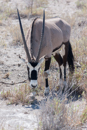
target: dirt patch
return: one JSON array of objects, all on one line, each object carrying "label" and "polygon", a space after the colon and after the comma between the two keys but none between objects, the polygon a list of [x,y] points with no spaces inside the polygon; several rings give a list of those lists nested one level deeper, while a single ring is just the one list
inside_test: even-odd
[{"label": "dirt patch", "polygon": [[36,117],[38,117],[40,113],[39,112],[39,107],[31,105],[32,106],[26,106],[22,107],[21,105],[14,106],[16,105],[9,105],[7,106],[5,101],[1,100],[3,101],[0,101],[0,130],[1,128],[6,129],[14,130],[21,129],[29,130],[29,129],[33,130],[38,127],[38,123],[36,122],[38,122],[38,118]]}]

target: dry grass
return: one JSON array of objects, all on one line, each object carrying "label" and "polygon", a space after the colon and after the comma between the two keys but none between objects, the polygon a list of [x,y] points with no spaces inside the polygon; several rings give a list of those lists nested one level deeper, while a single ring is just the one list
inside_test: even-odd
[{"label": "dry grass", "polygon": [[57,99],[55,98],[52,100],[48,99],[45,105],[44,102],[41,107],[41,115],[40,119],[39,126],[38,130],[56,130],[62,128],[66,123],[66,109],[64,103],[59,103],[61,102]]},{"label": "dry grass", "polygon": [[8,76],[11,74],[7,73],[6,73],[3,78],[5,79],[10,77]]},{"label": "dry grass", "polygon": [[[37,0],[35,1],[31,0],[25,9],[21,10],[20,11],[20,16],[23,18],[25,18],[29,16],[29,14],[33,16],[40,15],[41,17],[43,9],[48,3],[48,1],[46,0],[42,1],[44,0]],[[9,8],[11,7],[5,6],[7,7],[3,9],[1,6],[1,10],[2,10],[4,17],[2,18],[14,17],[12,18],[17,18],[17,10],[15,9]],[[6,1],[9,2],[9,0]]]},{"label": "dry grass", "polygon": [[46,0],[42,1],[44,0],[36,0],[35,5],[36,3],[36,7],[42,7],[43,5],[43,7],[47,5],[48,3],[48,1]]},{"label": "dry grass", "polygon": [[86,106],[81,116],[81,122],[84,123],[87,121],[87,106]]},{"label": "dry grass", "polygon": [[[8,29],[13,39],[12,45],[13,44],[14,45],[21,44],[19,43],[23,44],[23,41],[21,33],[19,24],[17,25],[15,25],[11,27]],[[24,31],[25,36],[26,36],[27,28],[25,26]]]},{"label": "dry grass", "polygon": [[77,8],[78,8],[82,9],[87,7],[87,1],[85,0],[80,0],[79,2],[79,0],[76,2]]},{"label": "dry grass", "polygon": [[[73,49],[75,56],[76,66],[74,75],[77,81],[78,81],[78,85],[76,85],[81,87],[79,88],[82,88],[87,94],[87,79],[86,81],[87,77],[87,40],[85,36],[83,37],[81,37],[81,40],[80,38],[77,42],[76,40],[76,45],[73,45]],[[82,35],[84,34],[83,32]],[[84,30],[83,31],[84,33]]]},{"label": "dry grass", "polygon": [[87,16],[87,1],[85,0],[78,1],[80,0],[78,0],[76,3],[78,10],[79,8],[78,16],[85,17]]},{"label": "dry grass", "polygon": [[77,15],[75,12],[74,14],[71,15],[73,16],[71,16],[67,14],[68,15],[63,15],[61,16],[62,18],[63,19],[69,23],[72,29],[74,25],[75,26],[76,19]]},{"label": "dry grass", "polygon": [[17,88],[15,88],[12,90],[4,91],[4,89],[1,93],[2,100],[3,99],[8,100],[8,104],[17,104],[22,103],[24,105],[25,104],[29,104],[30,102],[28,96],[29,95],[31,91],[29,85],[28,87],[26,83],[25,85],[20,86],[17,90]]},{"label": "dry grass", "polygon": [[[0,10],[2,13],[0,15],[0,20],[6,19],[4,20],[6,20],[10,17],[17,19],[17,10],[15,9],[13,9],[7,5],[8,4],[3,2],[3,5],[1,7],[0,5]],[[27,8],[25,8],[25,9],[21,11],[20,9],[20,15],[23,19],[24,18],[28,17],[29,13],[29,9]],[[5,7],[4,5],[5,4]]]},{"label": "dry grass", "polygon": [[[74,102],[73,104],[71,100],[71,103],[67,104],[66,103],[66,98],[62,100],[61,101],[59,97],[54,97],[56,98],[49,97],[45,103],[44,101],[41,105],[41,115],[39,121],[39,126],[38,130],[63,130],[61,129],[68,130],[66,129],[71,130],[71,129],[75,130],[78,129],[76,128],[80,129],[81,121],[81,116],[82,112],[80,112],[81,110],[80,108],[81,102],[80,105],[76,104],[78,105],[74,105]],[[61,95],[62,97],[64,96],[62,95]],[[85,111],[84,114],[85,116]]]},{"label": "dry grass", "polygon": [[4,25],[3,24],[3,21],[1,19],[0,21],[0,26]]},{"label": "dry grass", "polygon": [[37,15],[42,16],[43,12],[43,9],[47,6],[48,2],[47,0],[42,1],[44,0],[39,0],[33,1],[33,2],[32,4],[32,0],[31,0],[31,4],[29,4],[28,11],[29,9],[30,18],[32,14],[32,16],[33,16]]},{"label": "dry grass", "polygon": [[5,20],[3,19],[7,20],[10,15],[16,12],[14,11],[16,10],[14,10],[7,6],[7,5],[8,4],[3,2],[0,6],[0,13],[1,11],[0,16],[0,20]]},{"label": "dry grass", "polygon": [[13,43],[11,43],[15,45],[19,43],[23,43],[23,42],[20,29],[19,25],[15,25],[17,26],[11,27],[9,28],[10,34],[11,34],[13,39]]}]

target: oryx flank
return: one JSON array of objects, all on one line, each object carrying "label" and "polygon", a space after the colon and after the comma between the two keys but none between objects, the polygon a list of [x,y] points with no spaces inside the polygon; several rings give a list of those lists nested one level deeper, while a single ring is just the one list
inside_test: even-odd
[{"label": "oryx flank", "polygon": [[[59,18],[54,18],[46,20],[45,19],[45,11],[43,11],[43,20],[42,20],[39,18],[35,18],[32,23],[30,27],[29,28],[27,35],[26,40],[24,35],[21,21],[18,9],[17,8],[18,17],[21,31],[24,45],[25,50],[27,57],[27,64],[28,76],[30,83],[30,85],[32,88],[36,88],[38,85],[37,80],[39,71],[41,64],[44,60],[45,58],[45,67],[44,72],[46,88],[45,89],[45,95],[49,94],[48,74],[49,69],[51,60],[51,56],[53,55],[55,59],[58,63],[59,64],[60,76],[60,82],[62,79],[62,71],[61,67],[63,64],[64,70],[64,81],[62,82],[66,83],[66,62],[68,62],[69,68],[69,69],[72,73],[74,70],[74,59],[70,42],[70,38],[71,28],[69,24],[65,21]],[[63,44],[65,47],[64,52],[65,50],[65,54],[63,56],[63,58],[57,51]]]}]

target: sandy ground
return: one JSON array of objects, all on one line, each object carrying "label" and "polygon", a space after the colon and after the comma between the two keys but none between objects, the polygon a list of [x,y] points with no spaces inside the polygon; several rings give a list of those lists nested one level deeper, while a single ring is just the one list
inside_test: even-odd
[{"label": "sandy ground", "polygon": [[[77,11],[76,6],[76,1],[78,0],[72,0],[74,1],[68,0],[53,0],[55,1],[51,0],[49,2],[48,11],[51,11],[51,12],[54,18],[55,16],[60,17],[62,16],[60,15],[65,15],[65,16],[69,15],[71,17],[73,16],[71,15]],[[50,7],[50,10],[49,9]]]},{"label": "sandy ground", "polygon": [[19,129],[20,130],[20,129],[29,130],[35,130],[33,129],[38,127],[37,121],[38,123],[38,116],[36,115],[39,115],[39,107],[34,105],[34,106],[32,105],[28,106],[24,106],[24,107],[20,105],[14,106],[16,105],[8,105],[7,107],[6,102],[0,101],[0,129],[3,128],[6,130],[15,130]]},{"label": "sandy ground", "polygon": [[[19,20],[10,18],[5,21],[3,19],[3,22],[4,26],[0,26],[0,40],[2,44],[3,40],[5,43],[5,47],[4,45],[0,45],[0,82],[11,83],[16,83],[21,82],[25,80],[27,80],[27,71],[26,66],[23,62],[19,57],[25,58],[25,52],[23,46],[24,45],[12,45],[12,37],[8,30],[6,30],[6,27],[9,26],[11,27],[17,24]],[[39,106],[35,105],[26,106],[18,105],[6,105],[6,101],[0,100],[0,129],[3,128],[5,128],[5,130],[14,130],[22,128],[25,130],[34,130],[34,128],[37,128],[38,124],[37,122],[39,114],[40,114],[40,110]],[[70,1],[72,0],[48,0],[48,6],[46,7],[46,11],[50,11],[53,17],[57,16],[60,17],[62,16],[60,15],[70,15],[71,18],[73,16],[71,15],[77,11],[76,4],[76,2],[77,0]],[[7,5],[15,9],[17,5],[19,9],[23,9],[27,7],[29,3],[29,0],[10,0]],[[11,88],[20,86],[21,84],[12,85],[0,83],[0,93],[3,89],[4,88],[6,90],[11,89]],[[29,25],[29,21],[26,19],[22,19],[23,24],[26,25],[26,24]],[[9,73],[9,78],[4,78],[4,77],[6,73]],[[0,4],[5,4],[5,1],[1,0],[0,0]],[[83,127],[82,130],[87,130],[84,125],[84,129]],[[80,105],[84,102],[83,101],[79,103]],[[7,34],[5,38],[5,34],[7,32],[8,36]],[[83,108],[82,109],[83,111]]]}]

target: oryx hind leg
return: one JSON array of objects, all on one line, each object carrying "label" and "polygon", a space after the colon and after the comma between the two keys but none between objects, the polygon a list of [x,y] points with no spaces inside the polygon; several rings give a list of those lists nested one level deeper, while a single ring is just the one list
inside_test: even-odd
[{"label": "oryx hind leg", "polygon": [[48,82],[49,69],[51,61],[51,58],[45,58],[45,67],[44,71],[45,83],[45,90],[44,93],[46,97],[48,95],[50,90]]},{"label": "oryx hind leg", "polygon": [[63,76],[62,71],[63,59],[59,53],[55,53],[55,55],[53,55],[56,61],[58,62],[60,74],[59,72],[60,75],[59,76],[59,81],[58,86],[62,88],[61,89],[63,88]]},{"label": "oryx hind leg", "polygon": [[66,74],[66,67],[68,59],[69,46],[69,42],[64,43],[62,44],[66,47],[64,47],[64,52],[65,52],[63,56],[63,60],[64,72],[64,85],[63,92],[66,91],[68,86],[67,87]]},{"label": "oryx hind leg", "polygon": [[68,88],[68,85],[66,81],[66,64],[68,61],[69,69],[70,73],[73,74],[74,70],[74,58],[71,45],[70,42],[70,41],[65,42],[67,43],[63,43],[65,46],[65,53],[63,57],[63,61],[64,71],[64,82],[65,90],[64,90],[65,92]]}]

